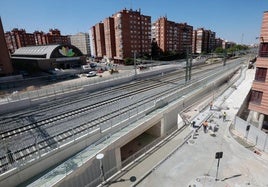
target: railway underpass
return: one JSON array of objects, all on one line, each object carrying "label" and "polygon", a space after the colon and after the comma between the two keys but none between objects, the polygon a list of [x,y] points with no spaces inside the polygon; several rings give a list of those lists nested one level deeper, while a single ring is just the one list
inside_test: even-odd
[{"label": "railway underpass", "polygon": [[120,148],[121,158],[121,162],[124,163],[123,168],[126,164],[127,165],[128,162],[126,162],[127,159],[136,154],[141,150],[154,141],[161,137],[161,135],[160,128],[161,124],[160,122],[153,126],[149,129],[144,132],[128,142]]}]

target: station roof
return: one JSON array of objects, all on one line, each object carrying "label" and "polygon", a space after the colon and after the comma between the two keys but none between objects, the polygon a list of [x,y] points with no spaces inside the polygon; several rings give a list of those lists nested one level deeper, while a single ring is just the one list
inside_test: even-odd
[{"label": "station roof", "polygon": [[53,45],[48,45],[36,46],[32,46],[22,47],[16,50],[12,55],[12,57],[20,57],[43,58],[48,59],[53,58],[68,57],[79,56],[83,56],[82,52],[79,49],[72,45],[67,45],[55,44]]},{"label": "station roof", "polygon": [[15,56],[19,56],[23,55],[24,57],[24,55],[29,56],[38,56],[43,57],[45,56],[46,58],[51,56],[50,55],[55,48],[59,46],[60,45],[45,45],[43,46],[34,46],[22,47],[16,50],[12,55]]}]

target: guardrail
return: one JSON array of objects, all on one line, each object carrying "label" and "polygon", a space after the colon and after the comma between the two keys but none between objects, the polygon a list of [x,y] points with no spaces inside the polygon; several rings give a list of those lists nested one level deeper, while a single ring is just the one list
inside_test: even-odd
[{"label": "guardrail", "polygon": [[81,79],[67,83],[58,83],[55,85],[43,86],[43,88],[30,91],[19,92],[15,92],[11,94],[4,95],[0,97],[0,103],[7,103],[19,101],[21,100],[36,99],[44,97],[48,97],[52,95],[59,95],[63,94],[67,92],[72,92],[70,91],[80,89],[86,86],[100,83],[101,82],[109,81],[129,76],[129,75],[121,73],[123,74],[117,73],[119,74],[114,74],[113,76],[105,77],[106,76],[101,77],[101,79],[93,77],[91,78],[85,79]]}]

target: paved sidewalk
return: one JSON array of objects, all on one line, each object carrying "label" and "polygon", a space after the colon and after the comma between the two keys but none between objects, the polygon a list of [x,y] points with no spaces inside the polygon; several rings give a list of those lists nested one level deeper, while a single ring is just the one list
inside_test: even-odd
[{"label": "paved sidewalk", "polygon": [[[200,123],[209,117],[208,121],[211,128],[206,134],[202,127],[196,132],[197,128],[189,127],[181,134],[175,137],[163,147],[149,156],[145,160],[140,160],[138,164],[125,173],[121,178],[116,180],[121,182],[112,183],[108,186],[119,187],[135,186],[144,187],[152,186],[157,187],[171,186],[204,187],[214,186],[213,187],[253,186],[268,187],[268,180],[267,176],[268,168],[268,158],[266,153],[259,155],[239,144],[233,137],[229,130],[230,125],[249,91],[255,74],[255,70],[247,70],[245,79],[241,84],[234,87],[230,87],[227,91],[215,100],[214,105],[214,109],[210,110],[208,107],[197,115],[193,120],[196,121],[196,125],[200,125]],[[218,159],[215,159],[216,152],[223,152],[223,158],[219,161],[218,174],[217,169]],[[184,145],[180,147],[189,133],[193,133],[191,137]],[[138,179],[133,183],[128,180],[132,175]],[[228,118],[224,121],[221,115],[225,111]],[[223,110],[214,110],[219,108]]]}]

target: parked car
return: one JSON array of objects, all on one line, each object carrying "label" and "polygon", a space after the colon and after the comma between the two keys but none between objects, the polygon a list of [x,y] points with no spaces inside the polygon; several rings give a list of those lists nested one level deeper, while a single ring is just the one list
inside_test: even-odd
[{"label": "parked car", "polygon": [[96,72],[95,71],[91,71],[85,76],[89,77],[93,77],[96,76]]}]

